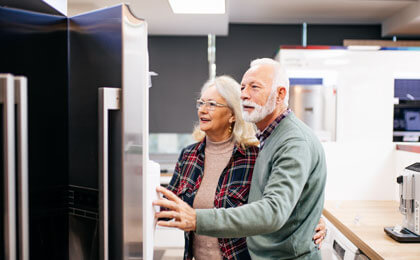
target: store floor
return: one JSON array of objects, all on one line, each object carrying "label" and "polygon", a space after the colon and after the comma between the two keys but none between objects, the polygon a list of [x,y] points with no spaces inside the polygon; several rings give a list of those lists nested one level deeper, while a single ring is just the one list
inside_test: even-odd
[{"label": "store floor", "polygon": [[184,249],[167,249],[165,250],[155,250],[154,253],[154,260],[182,260],[183,258]]}]

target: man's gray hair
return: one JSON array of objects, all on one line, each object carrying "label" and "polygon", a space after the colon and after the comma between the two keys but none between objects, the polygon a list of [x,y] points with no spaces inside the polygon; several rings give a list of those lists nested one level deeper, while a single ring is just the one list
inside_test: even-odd
[{"label": "man's gray hair", "polygon": [[286,95],[284,100],[284,104],[288,107],[289,91],[289,79],[285,70],[281,64],[277,61],[274,60],[270,58],[260,58],[252,61],[251,60],[250,66],[251,68],[256,66],[259,65],[268,65],[273,66],[274,70],[274,74],[273,78],[272,89],[274,91],[278,88],[283,86],[286,90]]}]

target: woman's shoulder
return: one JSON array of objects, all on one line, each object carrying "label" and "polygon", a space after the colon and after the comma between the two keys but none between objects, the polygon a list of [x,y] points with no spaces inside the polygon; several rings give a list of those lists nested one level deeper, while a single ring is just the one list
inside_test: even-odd
[{"label": "woman's shoulder", "polygon": [[255,145],[250,145],[246,147],[246,150],[250,152],[257,153],[259,152],[259,146]]},{"label": "woman's shoulder", "polygon": [[182,151],[182,152],[186,153],[184,152],[188,152],[197,151],[198,150],[200,146],[203,142],[198,142],[191,144],[183,148]]},{"label": "woman's shoulder", "polygon": [[199,147],[203,144],[202,140],[201,142],[197,142],[189,145],[183,148],[180,153],[179,158],[179,160],[185,159],[185,157],[187,157],[193,154],[197,154],[197,151],[201,148]]},{"label": "woman's shoulder", "polygon": [[238,150],[247,157],[257,157],[257,156],[259,152],[259,147],[255,145],[250,145],[242,146],[238,144],[236,144]]}]

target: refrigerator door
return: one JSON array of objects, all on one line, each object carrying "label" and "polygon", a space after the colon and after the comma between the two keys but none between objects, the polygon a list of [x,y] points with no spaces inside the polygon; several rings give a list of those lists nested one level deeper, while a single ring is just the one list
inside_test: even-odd
[{"label": "refrigerator door", "polygon": [[17,105],[17,125],[16,133],[17,135],[17,183],[18,199],[17,203],[18,207],[18,251],[20,260],[29,260],[29,214],[28,177],[28,124],[27,109],[28,105],[27,100],[27,78],[23,76],[14,76],[15,90],[15,102]]},{"label": "refrigerator door", "polygon": [[[30,173],[28,177],[29,199],[29,210],[26,206],[29,217],[29,246],[31,259],[68,259],[68,212],[67,208],[68,194],[68,106],[67,99],[68,95],[67,28],[67,17],[32,12],[11,8],[0,7],[0,71],[25,76],[30,84],[28,91],[28,133],[28,168]],[[23,193],[19,193],[18,200],[24,207]],[[18,164],[17,170],[24,174],[24,168]],[[26,183],[22,174],[22,179],[17,179],[18,183]],[[22,214],[19,218],[19,222],[26,222]],[[27,232],[19,228],[16,232]],[[17,4],[26,1],[12,1]],[[25,137],[20,134],[22,143]],[[16,145],[20,146],[18,138]],[[16,243],[21,245],[24,241]],[[25,160],[22,156],[21,163]]]},{"label": "refrigerator door", "polygon": [[[70,109],[69,124],[69,180],[71,189],[90,190],[103,207],[95,222],[86,220],[85,216],[75,213],[89,209],[83,203],[73,204],[70,219],[70,259],[93,259],[92,252],[98,252],[101,259],[143,259],[143,226],[143,180],[147,165],[148,111],[148,73],[147,26],[145,22],[133,16],[126,5],[119,5],[70,18],[70,44],[69,104]],[[98,110],[98,88],[121,88],[120,109],[108,111],[108,164],[108,185],[104,186],[103,179],[98,178],[102,166],[98,159],[104,152],[98,142],[99,127],[101,126]],[[78,230],[83,226],[89,229],[95,228],[95,224],[100,223],[99,235],[86,238]],[[83,248],[80,253],[76,252],[78,248]],[[98,237],[102,239],[98,246]],[[109,189],[107,193],[102,187]],[[98,211],[93,208],[88,211]]]},{"label": "refrigerator door", "polygon": [[104,236],[98,224],[102,222],[98,206],[101,199],[99,195],[100,181],[100,163],[99,136],[98,136],[100,124],[98,106],[98,89],[103,87],[122,88],[122,6],[118,5],[69,18],[69,185],[72,196],[70,200],[69,231],[69,260],[90,259],[99,259],[100,255],[109,255],[109,259],[122,259],[122,184],[122,143],[121,110],[113,110],[108,112],[109,123],[108,128],[108,179],[108,223],[109,241],[106,254],[100,247],[100,238]]},{"label": "refrigerator door", "polygon": [[0,98],[2,105],[2,155],[1,159],[2,163],[1,168],[1,176],[3,179],[3,186],[1,190],[3,192],[2,209],[2,221],[1,225],[3,225],[2,250],[1,250],[5,260],[17,260],[16,235],[16,199],[15,180],[16,178],[15,171],[15,117],[14,111],[15,105],[14,98],[14,77],[10,74],[0,74]]},{"label": "refrigerator door", "polygon": [[99,114],[99,184],[99,223],[100,227],[99,234],[100,234],[99,241],[99,259],[109,260],[109,254],[108,250],[109,246],[109,228],[108,230],[109,222],[109,172],[108,168],[109,164],[109,146],[108,142],[109,138],[108,130],[109,126],[109,111],[114,110],[120,110],[121,89],[117,88],[99,88],[98,94],[99,96],[98,102],[99,104],[98,108]]},{"label": "refrigerator door", "polygon": [[148,90],[149,70],[147,44],[147,23],[133,16],[127,6],[124,5],[122,26],[123,32],[123,48],[122,111],[123,147],[123,185],[122,189],[123,217],[123,235],[124,259],[145,259],[145,252],[146,242],[151,243],[153,249],[153,241],[144,241],[146,231],[143,225],[145,222],[144,216],[145,212],[143,208],[148,207],[152,208],[151,201],[147,201],[145,194],[147,184],[145,180],[147,172],[148,152]]}]

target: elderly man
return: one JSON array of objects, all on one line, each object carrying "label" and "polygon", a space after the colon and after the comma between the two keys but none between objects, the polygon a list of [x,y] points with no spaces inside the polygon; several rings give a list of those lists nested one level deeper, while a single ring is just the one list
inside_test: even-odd
[{"label": "elderly man", "polygon": [[173,194],[163,188],[158,188],[169,200],[164,199],[158,200],[154,204],[169,208],[171,211],[158,212],[157,217],[174,218],[172,222],[158,221],[159,225],[181,228],[185,231],[194,231],[198,234],[217,237],[247,237],[247,245],[252,259],[321,259],[320,254],[312,240],[312,236],[321,214],[324,200],[324,190],[326,178],[326,167],[325,158],[322,146],[309,128],[303,123],[287,108],[289,80],[280,64],[272,59],[265,58],[252,61],[250,69],[243,76],[241,84],[244,119],[257,125],[260,144],[260,152],[255,164],[248,204],[237,208],[219,209],[192,209]]}]

